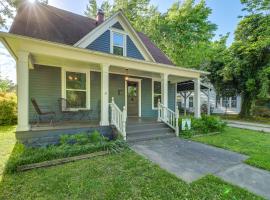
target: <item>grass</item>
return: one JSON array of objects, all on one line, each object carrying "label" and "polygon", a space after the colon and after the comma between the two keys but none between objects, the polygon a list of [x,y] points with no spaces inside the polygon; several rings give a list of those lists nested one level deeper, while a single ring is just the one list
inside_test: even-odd
[{"label": "grass", "polygon": [[265,133],[261,132],[227,127],[223,133],[215,135],[209,136],[205,136],[194,138],[192,140],[208,144],[226,149],[241,153],[250,156],[245,162],[256,167],[262,168],[270,171],[270,134]]},{"label": "grass", "polygon": [[239,115],[217,115],[219,116],[223,119],[228,120],[233,120],[245,122],[258,123],[265,124],[269,124],[270,126],[270,122],[269,117],[258,117],[252,116],[244,118],[240,118]]},{"label": "grass", "polygon": [[0,126],[0,182],[4,172],[4,168],[8,160],[11,153],[16,142],[14,133],[16,128],[15,126]]},{"label": "grass", "polygon": [[[120,153],[112,154],[87,160],[83,160],[53,167],[33,170],[21,173],[5,173],[0,184],[0,199],[22,199],[26,200],[31,199],[127,199],[216,199],[263,199],[247,191],[236,186],[231,185],[213,176],[209,175],[191,184],[188,184],[149,161],[130,150],[126,149]],[[0,160],[9,155],[15,143],[13,131],[15,127],[0,127],[0,138],[8,143],[3,142],[0,147],[0,150],[4,150],[4,145],[10,149],[5,154],[0,154]]]}]

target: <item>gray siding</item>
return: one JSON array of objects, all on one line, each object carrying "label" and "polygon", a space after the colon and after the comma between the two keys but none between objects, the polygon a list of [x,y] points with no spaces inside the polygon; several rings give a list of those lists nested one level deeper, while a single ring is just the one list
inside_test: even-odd
[{"label": "gray siding", "polygon": [[133,42],[130,38],[131,37],[127,36],[127,57],[130,57],[142,60],[144,60],[144,58]]},{"label": "gray siding", "polygon": [[[45,111],[47,110],[53,111],[57,111],[58,109],[58,105],[57,101],[61,96],[61,69],[56,67],[38,66],[36,65],[34,69],[29,71],[29,92],[30,100],[31,98],[35,98],[40,107]],[[35,120],[35,113],[36,113],[33,106],[31,102],[29,100],[29,118],[31,122]]]},{"label": "gray siding", "polygon": [[168,107],[172,110],[174,111],[175,109],[175,105],[176,95],[175,91],[176,87],[175,84],[168,84]]},{"label": "gray siding", "polygon": [[115,102],[121,110],[125,104],[125,80],[123,75],[111,74],[110,73],[109,88],[109,100],[111,103],[111,98],[114,97]]},{"label": "gray siding", "polygon": [[87,47],[87,49],[96,50],[94,51],[99,51],[107,53],[110,53],[110,32],[111,31],[107,30]]},{"label": "gray siding", "polygon": [[[58,118],[60,118],[59,108],[57,100],[61,97],[61,68],[55,67],[39,66],[35,66],[36,69],[30,70],[29,80],[30,98],[34,97],[37,101],[42,109],[56,111]],[[90,103],[91,109],[89,115],[89,119],[94,120],[100,120],[101,89],[101,76],[100,72],[91,71],[90,76]],[[142,117],[157,117],[157,110],[152,110],[152,79],[148,78],[134,77],[135,78],[140,78],[142,83],[141,100],[142,106],[141,110],[142,114]],[[125,80],[123,75],[110,74],[109,87],[109,94],[110,102],[112,97],[114,97],[116,103],[122,111],[122,109],[125,103]],[[168,84],[168,103],[170,109],[174,110],[175,106],[175,84]],[[30,107],[30,122],[34,121],[34,117],[35,111],[31,103],[29,101]]]},{"label": "gray siding", "polygon": [[95,72],[91,71],[90,76],[90,104],[91,112],[89,117],[92,119],[97,120],[101,119],[100,118],[100,114],[101,96],[101,73],[99,72]]}]

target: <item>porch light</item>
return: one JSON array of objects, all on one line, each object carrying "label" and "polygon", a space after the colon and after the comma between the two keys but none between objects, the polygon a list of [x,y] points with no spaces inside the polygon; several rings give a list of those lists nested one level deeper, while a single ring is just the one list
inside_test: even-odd
[{"label": "porch light", "polygon": [[127,82],[129,78],[128,75],[128,69],[126,69],[126,74],[125,79]]}]

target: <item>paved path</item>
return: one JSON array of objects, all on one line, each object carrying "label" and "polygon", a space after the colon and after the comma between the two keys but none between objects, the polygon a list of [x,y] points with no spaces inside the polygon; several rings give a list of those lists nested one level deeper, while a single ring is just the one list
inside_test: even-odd
[{"label": "paved path", "polygon": [[[228,124],[228,126],[239,128],[252,130],[259,131],[263,131],[269,133],[270,133],[270,125],[266,124],[253,123],[249,122],[245,122],[233,120],[225,120]],[[269,120],[270,122],[270,119]]]},{"label": "paved path", "polygon": [[235,185],[248,189],[248,190],[264,197],[270,199],[270,172],[255,168],[245,164],[242,162],[249,157],[247,156],[222,149],[191,141],[183,140],[177,138],[169,138],[167,139],[144,141],[132,144],[131,148],[141,155],[147,158],[166,170],[174,174],[186,182],[190,183],[208,174],[212,174],[221,178]]}]

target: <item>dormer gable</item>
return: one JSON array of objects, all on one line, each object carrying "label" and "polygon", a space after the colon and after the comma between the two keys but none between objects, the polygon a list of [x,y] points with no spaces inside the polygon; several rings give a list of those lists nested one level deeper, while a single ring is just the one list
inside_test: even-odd
[{"label": "dormer gable", "polygon": [[155,62],[155,61],[150,53],[140,38],[137,33],[126,18],[121,11],[119,11],[111,17],[98,26],[79,41],[74,45],[78,47],[85,48],[97,51],[101,51],[107,53],[115,54],[115,55],[128,57],[143,60]]}]

